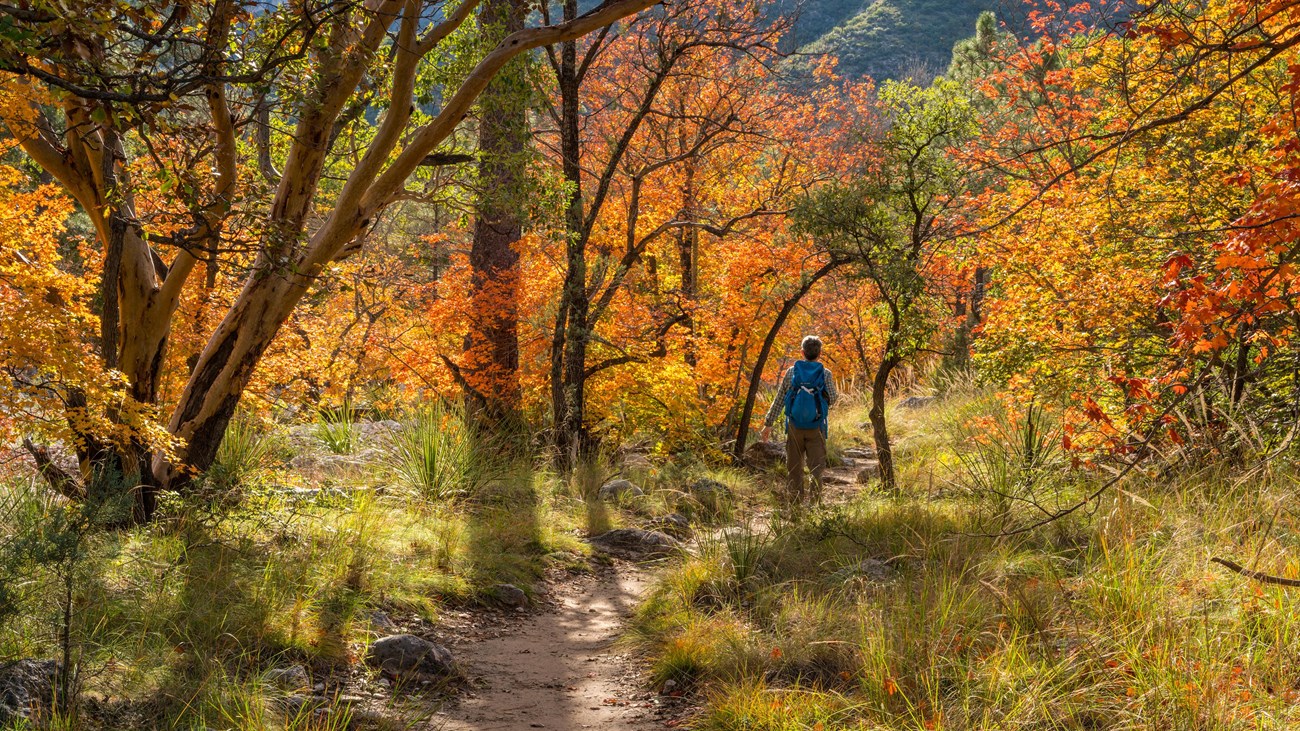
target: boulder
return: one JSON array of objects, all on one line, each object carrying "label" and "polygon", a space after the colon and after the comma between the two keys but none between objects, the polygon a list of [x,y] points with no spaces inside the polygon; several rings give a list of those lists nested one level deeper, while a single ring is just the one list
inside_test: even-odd
[{"label": "boulder", "polygon": [[631,528],[619,528],[589,539],[589,543],[598,550],[616,556],[635,560],[660,557],[672,554],[680,548],[680,542],[665,533]]},{"label": "boulder", "polygon": [[748,447],[745,451],[744,461],[749,466],[760,469],[770,469],[786,462],[786,452],[783,444],[776,442],[758,441]]},{"label": "boulder", "polygon": [[912,396],[905,399],[899,404],[901,408],[912,409],[917,409],[927,406],[935,400],[933,396],[925,397]]},{"label": "boulder", "polygon": [[859,464],[860,469],[857,476],[857,482],[860,484],[867,484],[879,478],[880,474],[880,465],[878,461],[872,461]]},{"label": "boulder", "polygon": [[709,478],[701,478],[687,485],[686,490],[696,506],[707,514],[717,514],[731,502],[732,492],[730,488],[722,482]]},{"label": "boulder", "polygon": [[692,531],[689,519],[678,513],[672,513],[650,522],[650,528],[678,539],[690,538]]},{"label": "boulder", "polygon": [[410,677],[443,678],[454,675],[456,671],[452,654],[447,648],[417,636],[406,634],[399,634],[381,638],[372,644],[366,658],[367,664],[380,670],[383,675],[393,679]]},{"label": "boulder", "polygon": [[702,502],[719,501],[732,498],[732,488],[717,480],[709,478],[701,478],[687,485],[687,491]]},{"label": "boulder", "polygon": [[626,443],[615,449],[615,457],[618,465],[625,471],[633,469],[642,470],[648,470],[654,468],[649,456],[649,446],[641,443]]},{"label": "boulder", "polygon": [[521,608],[527,606],[529,602],[527,594],[521,589],[512,584],[501,583],[492,586],[488,591],[488,595],[499,604],[508,608]]},{"label": "boulder", "polygon": [[640,497],[645,493],[636,485],[627,479],[618,479],[609,482],[602,486],[598,492],[599,499],[606,502],[618,502],[624,499]]},{"label": "boulder", "polygon": [[46,715],[52,707],[54,692],[60,667],[59,661],[23,659],[0,665],[0,726],[7,727],[23,719],[33,719]]}]

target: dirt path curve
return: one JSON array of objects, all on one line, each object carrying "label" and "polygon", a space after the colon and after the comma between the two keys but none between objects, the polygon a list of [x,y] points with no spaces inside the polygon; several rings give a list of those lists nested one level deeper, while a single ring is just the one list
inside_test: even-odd
[{"label": "dirt path curve", "polygon": [[473,680],[473,690],[437,715],[434,727],[451,731],[510,731],[543,728],[564,731],[587,729],[622,731],[663,727],[659,699],[645,687],[641,668],[615,644],[650,579],[646,574],[622,563],[598,568],[595,574],[555,585],[552,606],[531,615],[497,636],[457,646],[457,654]]}]

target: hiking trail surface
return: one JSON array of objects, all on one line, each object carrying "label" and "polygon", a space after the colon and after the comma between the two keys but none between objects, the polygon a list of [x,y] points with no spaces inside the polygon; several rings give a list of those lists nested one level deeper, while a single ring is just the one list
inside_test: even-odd
[{"label": "hiking trail surface", "polygon": [[[594,573],[576,576],[567,574],[548,583],[548,594],[526,613],[504,615],[499,623],[485,623],[456,643],[457,658],[470,678],[469,689],[434,715],[432,727],[449,731],[508,731],[537,728],[565,730],[592,729],[615,731],[678,727],[695,709],[689,698],[659,694],[648,682],[643,661],[618,643],[641,598],[653,580],[653,569],[617,559],[609,563],[593,562]],[[825,498],[828,503],[844,502],[861,489],[861,473],[876,467],[871,449],[859,447],[849,450],[841,464],[827,469]]]},{"label": "hiking trail surface", "polygon": [[642,663],[617,643],[651,579],[645,570],[622,561],[609,565],[597,565],[592,575],[569,577],[552,585],[547,607],[529,613],[516,623],[483,632],[481,638],[468,638],[457,646],[458,658],[470,677],[471,689],[434,716],[433,727],[454,731],[501,731],[537,728],[560,730],[605,729],[613,731],[662,728],[687,708],[683,699],[659,695],[646,684]]}]

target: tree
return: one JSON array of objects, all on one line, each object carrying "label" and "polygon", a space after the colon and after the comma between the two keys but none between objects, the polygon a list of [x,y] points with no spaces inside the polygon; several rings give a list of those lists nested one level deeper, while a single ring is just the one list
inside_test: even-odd
[{"label": "tree", "polygon": [[847,181],[822,187],[809,196],[795,212],[802,228],[839,256],[853,261],[856,273],[871,282],[886,313],[887,334],[873,379],[870,418],[885,488],[895,489],[893,458],[885,416],[886,393],[893,370],[928,344],[934,325],[934,296],[944,271],[946,248],[969,228],[962,207],[975,179],[950,156],[954,148],[974,136],[976,120],[968,98],[955,82],[940,79],[928,88],[890,81],[881,89],[880,98],[886,121],[884,129],[866,130],[864,142],[880,150],[875,163]]},{"label": "tree", "polygon": [[[413,127],[418,72],[477,9],[477,0],[455,4],[409,0],[370,0],[364,4],[300,3],[249,7],[224,0],[137,7],[127,2],[85,2],[53,12],[22,7],[0,8],[6,31],[0,42],[0,65],[13,96],[2,111],[5,125],[30,158],[56,179],[91,217],[104,254],[102,327],[97,346],[106,367],[124,372],[136,402],[155,403],[159,373],[177,304],[194,270],[221,237],[242,178],[237,134],[253,117],[239,117],[238,109],[257,109],[269,85],[277,90],[296,122],[273,194],[255,204],[255,254],[239,293],[205,343],[168,418],[168,430],[179,444],[172,456],[135,441],[87,458],[120,461],[124,473],[141,474],[139,518],[151,514],[156,489],[177,488],[212,463],[226,426],[258,364],[302,298],[327,266],[357,251],[380,215],[405,192],[407,181],[460,125],[487,84],[510,60],[532,49],[573,39],[654,4],[654,0],[610,0],[569,22],[515,31],[482,53],[467,74],[448,85],[434,114]],[[194,130],[193,142],[216,172],[210,185],[176,197],[193,226],[166,236],[150,230],[135,216],[135,200],[155,182],[132,177],[132,155],[158,134],[181,127]],[[350,110],[360,116],[372,98],[386,111],[340,184],[322,185],[322,176]]]},{"label": "tree", "polygon": [[[622,35],[599,34],[580,56],[575,42],[550,51],[549,57],[558,83],[551,112],[560,138],[552,145],[570,194],[565,212],[564,276],[551,339],[550,372],[554,451],[563,465],[590,454],[594,446],[587,417],[587,381],[604,370],[666,354],[668,333],[691,322],[689,299],[697,292],[699,240],[702,231],[719,237],[766,213],[766,202],[707,215],[701,209],[698,179],[706,177],[703,160],[722,150],[758,136],[777,105],[753,93],[771,78],[763,62],[775,58],[775,46],[786,25],[767,19],[755,4],[735,2],[706,5],[685,1],[668,3],[630,25]],[[637,332],[631,339],[649,341],[649,353],[633,354],[626,348],[595,363],[588,362],[593,341],[626,342],[596,335],[598,326],[616,305],[637,265],[656,243],[676,232],[682,277],[674,307],[660,307],[646,320],[635,321]],[[656,212],[667,212],[647,222],[648,201],[663,202]],[[566,2],[561,9],[567,19],[576,12],[576,2]],[[666,185],[676,186],[670,197],[661,196]]]},{"label": "tree", "polygon": [[[1073,402],[1071,443],[1077,448],[1127,453],[1159,444],[1154,435],[1169,435],[1171,446],[1195,434],[1222,454],[1224,425],[1241,418],[1250,423],[1248,440],[1286,439],[1297,412],[1287,393],[1293,384],[1289,270],[1289,208],[1264,203],[1287,200],[1294,74],[1287,67],[1300,41],[1295,25],[1300,3],[1256,3],[1157,3],[1111,32],[1080,28],[1068,15],[1036,18],[1040,28],[1065,27],[1066,36],[1048,35],[1035,44],[998,46],[996,70],[981,87],[987,102],[976,164],[998,171],[1006,182],[981,198],[980,254],[995,273],[976,359],[986,375],[1013,388]],[[1176,404],[1194,390],[1196,415]]]},{"label": "tree", "polygon": [[[519,253],[517,249],[523,230],[521,211],[525,206],[528,158],[531,147],[531,131],[528,116],[530,92],[525,58],[514,58],[486,87],[479,103],[477,203],[470,255],[472,318],[460,369],[472,410],[498,423],[517,417],[520,400],[518,330]],[[523,29],[528,3],[517,0],[485,0],[480,15],[481,33],[500,38]]]}]

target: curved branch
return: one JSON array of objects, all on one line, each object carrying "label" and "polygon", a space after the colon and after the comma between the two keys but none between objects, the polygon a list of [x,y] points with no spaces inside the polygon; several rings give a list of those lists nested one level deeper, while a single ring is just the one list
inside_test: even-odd
[{"label": "curved branch", "polygon": [[1210,561],[1221,565],[1234,572],[1252,580],[1263,583],[1291,587],[1300,587],[1300,579],[1293,579],[1274,575],[1248,569],[1230,560],[1218,557],[1212,557]]}]

